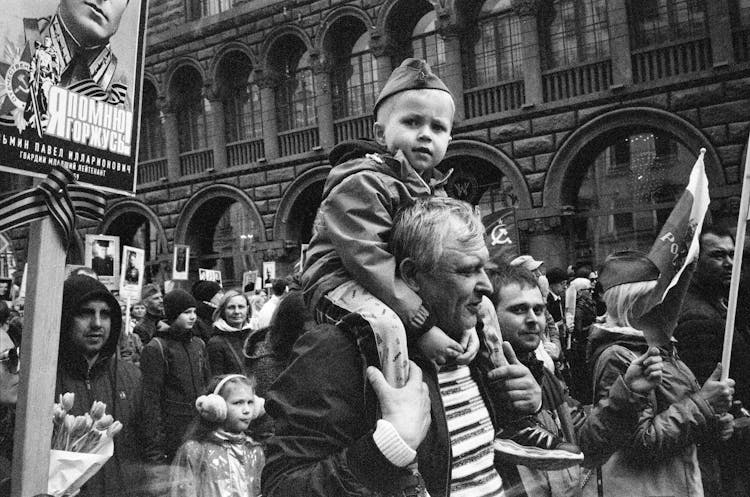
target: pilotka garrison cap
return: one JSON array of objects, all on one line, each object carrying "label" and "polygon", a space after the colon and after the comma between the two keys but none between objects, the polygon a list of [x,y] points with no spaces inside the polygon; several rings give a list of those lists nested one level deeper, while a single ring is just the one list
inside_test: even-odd
[{"label": "pilotka garrison cap", "polygon": [[618,285],[635,282],[656,280],[659,276],[660,272],[656,265],[643,253],[639,251],[629,250],[624,250],[610,254],[605,260],[598,279],[604,291]]},{"label": "pilotka garrison cap", "polygon": [[451,92],[439,77],[433,73],[429,65],[425,60],[412,58],[407,58],[394,70],[381,91],[374,106],[373,113],[377,118],[377,111],[380,104],[390,97],[401,92],[414,89],[435,89],[445,91],[452,96]]}]

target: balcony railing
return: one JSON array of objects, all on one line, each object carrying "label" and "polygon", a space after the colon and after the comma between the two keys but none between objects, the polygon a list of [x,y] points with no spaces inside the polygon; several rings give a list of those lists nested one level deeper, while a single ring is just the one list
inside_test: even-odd
[{"label": "balcony railing", "polygon": [[745,62],[750,61],[750,29],[746,28],[746,29],[735,30],[733,33],[733,43],[735,62]]},{"label": "balcony railing", "polygon": [[663,46],[640,49],[632,51],[632,63],[633,79],[635,83],[640,83],[657,80],[688,73],[702,71],[710,68],[712,63],[710,40],[706,37]]},{"label": "balcony railing", "polygon": [[231,167],[250,164],[258,161],[258,159],[265,156],[263,139],[252,139],[248,140],[233,142],[226,145],[228,167]]},{"label": "balcony railing", "polygon": [[473,88],[464,90],[464,102],[466,118],[469,119],[519,108],[522,106],[525,100],[524,93],[524,82],[521,80],[507,82],[497,85]]},{"label": "balcony railing", "polygon": [[543,101],[549,102],[571,98],[606,90],[611,86],[612,78],[611,59],[560,69],[549,70],[542,73]]},{"label": "balcony railing", "polygon": [[300,128],[288,131],[278,133],[279,147],[281,156],[288,156],[308,152],[319,145],[319,135],[317,126],[312,126],[305,128]]},{"label": "balcony railing", "polygon": [[372,128],[374,120],[372,115],[349,117],[335,120],[334,125],[335,140],[338,144],[343,141],[361,138],[372,138]]},{"label": "balcony railing", "polygon": [[196,174],[201,173],[208,169],[213,168],[213,151],[209,148],[182,153],[180,155],[180,172],[181,176],[193,175]]},{"label": "balcony railing", "polygon": [[162,178],[168,176],[168,167],[166,158],[161,158],[159,159],[155,159],[139,162],[138,169],[137,180],[138,184],[144,184],[158,181]]}]

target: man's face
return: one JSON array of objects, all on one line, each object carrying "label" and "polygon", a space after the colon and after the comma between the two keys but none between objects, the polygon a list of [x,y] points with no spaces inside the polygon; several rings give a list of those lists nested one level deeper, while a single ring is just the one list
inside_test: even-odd
[{"label": "man's face", "polygon": [[517,354],[532,352],[538,347],[541,337],[541,331],[546,324],[544,312],[545,304],[541,292],[537,286],[520,286],[516,282],[499,289],[499,302],[496,309],[499,323],[503,338],[510,343]]},{"label": "man's face", "polygon": [[161,292],[157,292],[147,298],[143,302],[148,312],[152,314],[157,315],[163,314],[164,309],[163,302],[163,296]]},{"label": "man's face", "polygon": [[[489,258],[487,249],[482,240],[469,246],[458,241],[455,236],[449,235],[440,260],[434,270],[427,272],[420,272],[415,276],[419,286],[419,294],[429,307],[437,320],[436,325],[454,339],[459,338],[464,331],[476,325],[479,304],[483,295],[488,295],[493,289],[484,268]],[[452,223],[459,222],[453,219]]]},{"label": "man's face", "polygon": [[76,39],[85,47],[91,47],[106,44],[112,35],[117,31],[122,16],[129,0],[61,0],[59,11],[64,23]]},{"label": "man's face", "polygon": [[93,357],[97,355],[109,338],[111,329],[111,310],[108,304],[102,300],[91,300],[81,305],[77,313],[73,316],[70,333],[70,337],[75,347],[87,357]]},{"label": "man's face", "polygon": [[697,276],[707,282],[716,285],[720,284],[727,289],[730,284],[733,264],[734,246],[733,240],[729,237],[720,237],[712,233],[709,233],[700,237],[700,253],[696,270]]},{"label": "man's face", "polygon": [[396,99],[390,113],[384,117],[384,123],[376,123],[376,140],[394,154],[400,149],[412,167],[420,173],[433,168],[443,159],[450,141],[454,108],[450,94],[441,90],[426,89],[405,91],[390,98]]},{"label": "man's face", "polygon": [[557,283],[550,283],[550,289],[554,294],[558,296],[562,296],[565,292],[565,290],[563,282],[559,282]]},{"label": "man's face", "polygon": [[8,283],[6,282],[0,282],[0,296],[5,296],[8,290]]}]

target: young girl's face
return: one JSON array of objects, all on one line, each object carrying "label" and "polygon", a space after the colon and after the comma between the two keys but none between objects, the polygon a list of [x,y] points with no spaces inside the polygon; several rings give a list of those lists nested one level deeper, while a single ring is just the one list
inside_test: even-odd
[{"label": "young girl's face", "polygon": [[245,383],[235,382],[226,386],[224,396],[227,406],[227,415],[223,427],[227,432],[234,433],[241,433],[246,430],[253,419],[255,410],[254,399],[254,389]]},{"label": "young girl's face", "polygon": [[195,307],[190,307],[180,314],[175,319],[173,325],[178,329],[192,329],[197,319],[197,316]]}]

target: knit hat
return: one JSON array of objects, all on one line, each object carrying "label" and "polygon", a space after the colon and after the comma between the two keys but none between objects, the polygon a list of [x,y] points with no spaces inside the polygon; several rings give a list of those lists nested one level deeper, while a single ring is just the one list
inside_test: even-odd
[{"label": "knit hat", "polygon": [[151,296],[162,291],[160,289],[157,284],[149,283],[151,284],[144,285],[142,289],[141,296],[141,300],[146,300]]},{"label": "knit hat", "polygon": [[645,281],[649,281],[658,279],[660,272],[656,265],[643,252],[632,250],[625,250],[611,253],[605,260],[598,279],[604,291],[621,284]]},{"label": "knit hat", "polygon": [[510,266],[521,266],[531,271],[538,269],[545,262],[536,260],[530,255],[524,255],[517,257],[510,262]]},{"label": "knit hat", "polygon": [[172,323],[180,314],[189,308],[197,306],[196,300],[187,291],[180,289],[176,289],[167,293],[164,297],[164,302],[165,318],[168,323]]},{"label": "knit hat", "polygon": [[388,98],[396,94],[407,90],[420,89],[435,89],[444,91],[452,96],[451,92],[439,77],[433,73],[429,65],[425,60],[412,58],[408,58],[403,61],[399,67],[394,70],[382,89],[374,106],[373,113],[377,119],[377,111],[379,106]]},{"label": "knit hat", "polygon": [[192,287],[191,292],[194,298],[198,301],[202,301],[209,302],[221,289],[220,285],[215,281],[203,280],[198,280]]}]

